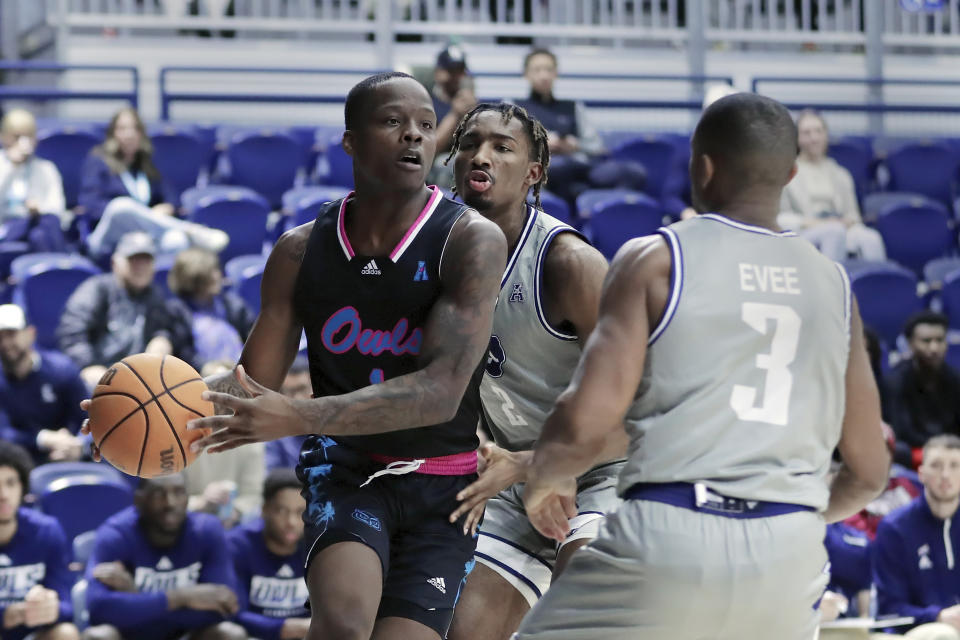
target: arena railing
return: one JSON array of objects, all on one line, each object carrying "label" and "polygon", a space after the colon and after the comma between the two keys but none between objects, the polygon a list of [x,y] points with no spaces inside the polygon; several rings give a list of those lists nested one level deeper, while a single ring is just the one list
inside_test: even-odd
[{"label": "arena railing", "polygon": [[[171,119],[173,103],[180,102],[260,103],[312,103],[335,104],[344,102],[345,94],[268,93],[261,90],[254,92],[186,91],[171,88],[171,75],[176,74],[226,74],[246,76],[257,74],[277,75],[284,74],[327,76],[353,76],[356,81],[378,71],[370,69],[282,68],[168,66],[159,70],[160,118],[166,121]],[[615,74],[564,74],[564,80],[574,81],[581,80],[630,83],[631,88],[636,89],[638,82],[661,83],[683,83],[691,89],[693,97],[672,99],[644,100],[588,98],[583,101],[587,107],[601,108],[700,110],[702,103],[698,86],[711,82],[733,83],[732,77],[719,75],[692,76],[684,75]],[[518,72],[478,72],[472,75],[477,79],[513,79],[522,80],[523,76]],[[498,101],[506,96],[480,98],[484,100]],[[245,84],[251,84],[247,77]]]},{"label": "arena railing", "polygon": [[0,100],[9,100],[16,99],[36,101],[87,100],[126,100],[136,109],[139,105],[139,71],[135,66],[107,65],[60,64],[56,63],[28,61],[0,61],[0,71],[9,72],[48,72],[61,74],[74,71],[109,72],[114,73],[118,72],[130,74],[132,85],[130,89],[116,91],[85,89],[74,89],[46,86],[36,86],[24,84],[12,84],[9,76],[4,84],[0,86]]}]

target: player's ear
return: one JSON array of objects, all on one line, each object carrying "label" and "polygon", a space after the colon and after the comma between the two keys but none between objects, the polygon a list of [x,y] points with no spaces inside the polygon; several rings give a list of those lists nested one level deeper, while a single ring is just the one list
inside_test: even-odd
[{"label": "player's ear", "polygon": [[792,181],[797,174],[798,170],[798,167],[795,161],[792,165],[785,185]]},{"label": "player's ear", "polygon": [[525,179],[525,183],[528,188],[540,182],[544,176],[544,172],[542,164],[539,162],[530,162],[528,165],[528,171]]},{"label": "player's ear", "polygon": [[708,154],[700,154],[694,158],[695,166],[695,170],[693,178],[697,181],[702,191],[713,181],[715,173],[715,164]]},{"label": "player's ear", "polygon": [[354,133],[350,130],[346,130],[343,134],[341,143],[344,150],[351,158],[354,154]]}]

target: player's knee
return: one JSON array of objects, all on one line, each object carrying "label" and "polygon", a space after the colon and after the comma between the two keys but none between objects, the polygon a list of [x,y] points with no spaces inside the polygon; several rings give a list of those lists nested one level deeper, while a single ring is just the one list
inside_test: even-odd
[{"label": "player's knee", "polygon": [[82,635],[82,640],[124,640],[117,629],[110,625],[97,625],[99,626],[90,627],[85,630]]},{"label": "player's knee", "polygon": [[74,624],[70,623],[60,623],[41,633],[36,636],[37,640],[80,640],[80,632]]},{"label": "player's knee", "polygon": [[244,628],[233,622],[221,622],[207,631],[203,636],[203,640],[247,640],[248,636]]},{"label": "player's knee", "polygon": [[314,613],[313,620],[306,640],[368,640],[373,632],[373,623],[362,619],[351,611],[326,609]]}]

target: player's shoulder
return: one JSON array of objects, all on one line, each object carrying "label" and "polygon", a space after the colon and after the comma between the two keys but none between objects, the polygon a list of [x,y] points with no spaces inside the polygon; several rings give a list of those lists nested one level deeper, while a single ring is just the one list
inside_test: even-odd
[{"label": "player's shoulder", "polygon": [[192,533],[198,536],[200,540],[212,542],[207,536],[214,534],[225,535],[225,531],[221,522],[215,515],[202,512],[188,512],[185,521],[185,527],[188,533]]},{"label": "player's shoulder", "polygon": [[139,531],[137,524],[139,517],[136,507],[130,506],[116,513],[109,517],[98,527],[96,537],[98,542],[102,539],[109,537],[115,539],[121,539],[131,534],[135,534]]},{"label": "player's shoulder", "polygon": [[499,226],[483,216],[473,208],[465,207],[452,227],[444,251],[444,264],[453,264],[456,260],[447,260],[448,257],[458,258],[470,253],[475,253],[490,259],[495,259],[501,255],[504,263],[506,259],[507,243],[504,235]]},{"label": "player's shoulder", "polygon": [[41,359],[41,366],[52,376],[58,381],[74,381],[79,375],[79,370],[71,358],[57,351],[45,350],[37,349]]},{"label": "player's shoulder", "polygon": [[18,510],[17,525],[19,530],[22,531],[26,538],[31,539],[55,537],[64,537],[63,529],[58,520],[54,517],[29,508],[22,508]]},{"label": "player's shoulder", "polygon": [[551,275],[565,278],[577,275],[582,271],[591,267],[606,270],[608,264],[605,256],[572,228],[558,227],[555,232],[555,236],[551,239],[544,260],[544,269]]},{"label": "player's shoulder", "polygon": [[672,266],[672,257],[671,250],[664,237],[658,234],[629,239],[617,252],[611,261],[610,267],[613,277],[622,279],[643,280],[658,276],[669,277]]},{"label": "player's shoulder", "polygon": [[879,536],[882,531],[888,533],[894,531],[901,533],[915,530],[917,525],[918,519],[922,518],[924,509],[929,510],[925,503],[923,496],[919,496],[908,503],[892,510],[880,521],[877,531]]}]

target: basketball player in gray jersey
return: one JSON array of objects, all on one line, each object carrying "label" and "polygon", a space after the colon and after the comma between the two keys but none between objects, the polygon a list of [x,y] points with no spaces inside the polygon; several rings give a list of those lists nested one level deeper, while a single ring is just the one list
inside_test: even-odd
[{"label": "basketball player in gray jersey", "polygon": [[[530,519],[542,534],[562,540],[575,513],[575,476],[590,468],[608,439],[625,425],[632,443],[619,486],[624,506],[606,519],[597,537],[573,557],[568,568],[527,616],[514,637],[521,639],[679,640],[765,638],[808,640],[814,637],[819,616],[815,607],[827,584],[824,525],[855,513],[884,488],[890,458],[883,440],[877,392],[864,345],[861,321],[844,272],[801,238],[780,231],[776,224],[780,192],[795,173],[797,131],[787,109],[769,98],[738,93],[718,101],[705,111],[692,140],[691,174],[695,204],[705,214],[662,229],[658,235],[629,241],[614,259],[602,295],[598,322],[570,385],[547,420],[527,476],[524,500]],[[833,451],[839,445],[843,468],[829,487],[825,478]]]},{"label": "basketball player in gray jersey", "polygon": [[[619,505],[615,484],[626,452],[626,438],[612,443],[619,448],[580,477],[577,498],[579,510],[571,533],[559,544],[539,534],[529,522],[522,505],[522,482],[541,426],[559,394],[567,387],[581,353],[581,341],[586,341],[596,322],[599,297],[608,262],[573,229],[539,209],[539,194],[550,161],[547,135],[541,124],[516,105],[481,104],[464,118],[455,134],[453,152],[457,190],[463,201],[500,226],[508,240],[510,257],[502,277],[486,369],[480,388],[484,418],[496,442],[483,452],[487,464],[479,479],[458,496],[463,502],[450,521],[466,513],[465,530],[476,527],[482,517],[475,557],[477,561],[462,593],[448,637],[452,640],[506,640],[575,550],[595,536],[600,518]],[[532,187],[537,203],[531,206],[525,200]]]}]

